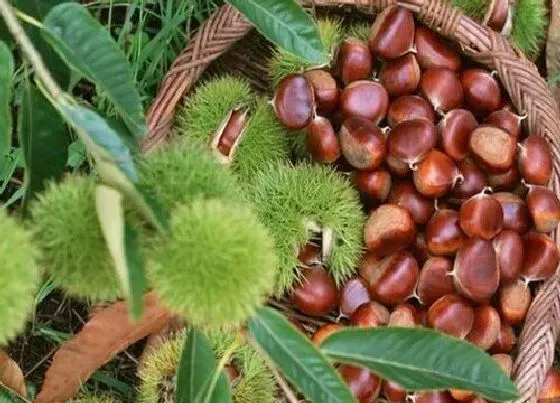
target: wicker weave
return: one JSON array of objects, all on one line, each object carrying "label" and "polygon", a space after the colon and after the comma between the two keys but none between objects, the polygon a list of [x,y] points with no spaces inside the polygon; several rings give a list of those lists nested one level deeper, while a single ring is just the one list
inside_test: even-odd
[{"label": "wicker weave", "polygon": [[[546,137],[550,141],[554,158],[554,173],[551,186],[557,194],[560,188],[560,150],[558,141],[560,122],[557,107],[544,81],[540,76],[537,68],[501,36],[464,15],[461,11],[442,0],[352,0],[299,0],[306,5],[335,7],[346,6],[358,7],[363,13],[371,13],[396,3],[412,11],[420,21],[460,45],[463,52],[474,60],[498,72],[501,81],[519,112],[527,114],[524,124],[526,131]],[[141,147],[145,153],[164,141],[172,123],[176,107],[181,99],[194,85],[211,62],[224,54],[250,31],[251,25],[232,7],[224,6],[203,24],[188,46],[176,60],[168,73],[156,98],[148,113],[149,135]],[[537,402],[537,393],[554,358],[555,344],[559,332],[560,316],[560,277],[556,275],[542,286],[533,302],[518,343],[518,352],[514,367],[514,379],[522,395],[516,402]],[[267,79],[262,64],[257,63],[253,73]],[[560,231],[553,234],[558,243]]]}]

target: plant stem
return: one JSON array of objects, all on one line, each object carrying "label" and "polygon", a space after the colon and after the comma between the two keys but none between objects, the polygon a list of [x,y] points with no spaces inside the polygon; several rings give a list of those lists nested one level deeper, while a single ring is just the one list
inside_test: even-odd
[{"label": "plant stem", "polygon": [[16,9],[15,12],[16,16],[25,22],[41,29],[43,28],[43,24],[39,21],[31,16],[24,13]]},{"label": "plant stem", "polygon": [[36,75],[50,94],[53,99],[59,101],[63,99],[63,92],[53,78],[46,66],[42,58],[33,45],[18,21],[13,9],[7,0],[0,0],[0,14],[4,20],[9,30],[25,55],[33,67]]}]

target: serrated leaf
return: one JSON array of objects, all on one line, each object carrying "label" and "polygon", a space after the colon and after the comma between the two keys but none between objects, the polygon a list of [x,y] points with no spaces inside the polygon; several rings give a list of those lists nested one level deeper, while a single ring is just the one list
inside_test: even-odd
[{"label": "serrated leaf", "polygon": [[145,118],[138,91],[135,85],[133,77],[124,54],[105,28],[97,21],[89,13],[83,6],[73,3],[64,3],[53,8],[45,18],[43,33],[45,37],[61,57],[74,69],[78,71],[91,81],[109,98],[132,132],[137,139],[145,136],[147,131]]},{"label": "serrated leaf", "polygon": [[295,387],[310,401],[326,403],[331,402],[356,402],[351,393],[338,373],[330,364],[326,357],[301,333],[296,330],[280,313],[266,307],[258,310],[256,315],[248,320],[248,332],[258,347]]},{"label": "serrated leaf", "polygon": [[116,271],[130,307],[131,315],[134,320],[139,320],[143,312],[143,296],[147,286],[145,264],[135,230],[126,222],[123,205],[123,199],[121,193],[107,185],[98,185],[96,191],[96,209],[102,231],[106,240],[107,246],[115,264]]},{"label": "serrated leaf", "polygon": [[209,342],[204,334],[192,327],[190,327],[187,332],[177,372],[176,389],[176,402],[180,403],[231,402],[231,393],[229,383],[221,368],[218,368],[218,363]]},{"label": "serrated leaf", "polygon": [[518,394],[515,386],[499,366],[488,354],[471,344],[429,329],[421,328],[375,328],[371,329],[355,328],[347,328],[328,337],[321,345],[321,350],[335,361],[357,364],[368,368],[383,378],[397,382],[405,389],[410,391],[432,389],[459,389],[473,391],[480,395],[495,401],[503,401],[516,398]]},{"label": "serrated leaf", "polygon": [[328,62],[327,54],[320,39],[318,28],[311,18],[295,0],[226,0],[232,5],[238,9],[263,35],[280,47],[303,59],[319,65],[324,64]]},{"label": "serrated leaf", "polygon": [[9,47],[4,42],[0,41],[0,156],[5,156],[9,154],[11,150],[12,128],[12,121],[10,105],[12,94],[12,87],[14,72],[14,62],[12,53]]},{"label": "serrated leaf", "polygon": [[59,113],[34,85],[27,80],[24,86],[22,102],[19,115],[19,126],[18,134],[25,161],[24,184],[25,189],[23,207],[25,212],[30,201],[43,190],[47,181],[60,179],[64,172],[67,159],[67,149],[70,141],[65,124]]}]

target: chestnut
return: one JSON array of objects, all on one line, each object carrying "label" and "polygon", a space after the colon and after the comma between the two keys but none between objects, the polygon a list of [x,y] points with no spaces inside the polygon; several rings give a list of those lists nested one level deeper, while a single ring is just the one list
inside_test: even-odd
[{"label": "chestnut", "polygon": [[377,255],[373,253],[366,253],[362,260],[358,266],[358,272],[361,278],[363,278],[368,284],[371,279],[372,274],[375,270],[375,266],[379,263],[381,259]]},{"label": "chestnut", "polygon": [[493,196],[501,205],[503,214],[503,230],[512,230],[522,234],[526,233],[531,228],[531,220],[528,208],[524,201],[518,196],[512,193],[500,192],[492,194]]},{"label": "chestnut", "polygon": [[411,172],[410,168],[408,164],[389,154],[387,154],[386,159],[387,168],[391,174],[395,176],[400,178],[404,178],[408,176]]},{"label": "chestnut", "polygon": [[416,294],[421,304],[430,306],[438,299],[445,295],[451,294],[455,293],[455,288],[451,274],[453,264],[450,259],[443,257],[430,257],[424,264],[420,272],[416,290]]},{"label": "chestnut", "polygon": [[441,146],[444,152],[450,157],[456,161],[461,161],[465,159],[469,152],[469,141],[471,132],[479,125],[472,113],[464,109],[454,109],[447,112],[439,123],[438,130],[441,141]]},{"label": "chestnut", "polygon": [[331,312],[338,305],[339,299],[338,291],[335,283],[332,277],[320,266],[312,266],[314,267],[302,269],[302,279],[300,283],[295,286],[291,293],[291,298],[292,302],[296,308],[305,314],[312,316],[324,316]]},{"label": "chestnut", "polygon": [[537,231],[547,233],[554,231],[557,227],[560,220],[560,202],[554,192],[546,187],[538,186],[531,186],[527,196],[527,206],[532,220]]},{"label": "chestnut", "polygon": [[501,32],[508,19],[510,5],[509,0],[494,0],[490,2],[490,6],[483,20],[490,28],[497,32]]},{"label": "chestnut", "polygon": [[465,101],[471,110],[483,113],[489,113],[498,109],[501,102],[501,90],[498,82],[490,72],[481,68],[469,68],[462,71],[460,79],[463,89]]},{"label": "chestnut", "polygon": [[451,396],[449,392],[445,391],[436,391],[432,392],[418,392],[414,394],[412,398],[415,403],[456,403],[455,399]]},{"label": "chestnut", "polygon": [[462,204],[459,213],[459,221],[461,228],[466,235],[470,237],[479,237],[483,239],[489,240],[493,238],[501,231],[503,223],[503,213],[501,205],[493,196],[484,193],[480,193],[473,196]]},{"label": "chestnut", "polygon": [[358,307],[351,316],[349,322],[351,326],[366,327],[379,327],[388,323],[390,316],[388,309],[383,305],[375,301],[371,301],[363,304]]},{"label": "chestnut", "polygon": [[551,151],[549,144],[543,136],[531,135],[524,139],[519,146],[520,151],[518,157],[519,170],[526,183],[537,185],[546,185],[551,179],[553,163]]},{"label": "chestnut", "polygon": [[381,386],[381,380],[377,376],[367,369],[365,368],[348,364],[342,364],[338,367],[338,371],[348,386],[353,395],[359,403],[371,403],[378,397]]},{"label": "chestnut", "polygon": [[363,278],[352,278],[346,282],[340,293],[340,313],[344,316],[350,317],[359,306],[370,301],[370,297],[368,288],[368,284]]},{"label": "chestnut", "polygon": [[510,191],[514,190],[516,186],[520,183],[521,177],[518,169],[517,164],[513,164],[509,170],[504,173],[498,174],[488,174],[488,185],[495,191]]},{"label": "chestnut", "polygon": [[549,278],[555,274],[560,258],[558,248],[555,242],[545,234],[534,232],[529,232],[523,236],[524,254],[523,267],[521,272],[522,276],[531,281]]},{"label": "chestnut", "polygon": [[403,121],[414,119],[425,119],[435,124],[436,116],[433,107],[422,97],[414,95],[404,95],[393,100],[390,104],[387,114],[387,121],[390,127],[393,128]]},{"label": "chestnut", "polygon": [[373,67],[373,58],[368,46],[357,38],[351,37],[344,40],[339,46],[336,65],[336,70],[340,79],[345,86],[354,81],[370,79],[372,77]]},{"label": "chestnut", "polygon": [[500,287],[499,296],[499,305],[501,316],[504,322],[514,325],[519,324],[523,322],[529,309],[532,299],[530,290],[528,286],[524,281],[519,280],[517,281]]},{"label": "chestnut", "polygon": [[432,105],[436,111],[444,112],[461,107],[463,103],[463,91],[460,80],[453,71],[443,68],[428,68],[423,74],[420,83],[420,90],[423,95]]},{"label": "chestnut", "polygon": [[381,83],[371,81],[359,80],[351,83],[345,87],[340,96],[339,107],[343,118],[356,117],[360,117],[371,120],[374,124],[378,124],[381,120],[385,118],[389,104],[389,95]]},{"label": "chestnut", "polygon": [[278,119],[287,129],[297,130],[305,128],[310,123],[314,113],[314,99],[313,90],[311,85],[304,75],[300,74],[292,74],[284,78],[278,85],[275,90],[273,105]]},{"label": "chestnut", "polygon": [[435,126],[427,120],[423,119],[414,119],[402,122],[392,129],[389,134],[387,141],[387,148],[389,153],[412,167],[426,157],[427,154],[433,149],[436,144],[437,139]]},{"label": "chestnut", "polygon": [[401,7],[395,6],[389,6],[380,13],[372,26],[369,41],[369,47],[373,55],[382,60],[392,60],[407,53],[413,49],[415,25],[413,16],[409,11]]},{"label": "chestnut", "polygon": [[307,70],[304,74],[311,86],[312,87],[317,110],[322,113],[329,113],[335,110],[338,106],[340,94],[340,89],[336,81],[331,74],[327,71],[319,69]]},{"label": "chestnut", "polygon": [[405,400],[407,396],[407,391],[402,388],[398,383],[391,381],[383,381],[382,391],[384,395],[388,402],[400,402]]},{"label": "chestnut", "polygon": [[474,308],[474,319],[473,326],[470,332],[466,337],[466,340],[476,345],[482,349],[487,350],[496,343],[500,330],[501,325],[500,316],[497,310],[493,307],[489,305],[483,305]]},{"label": "chestnut", "polygon": [[345,327],[336,323],[328,323],[316,329],[316,331],[313,334],[311,339],[314,344],[318,345],[322,344],[325,339],[334,333],[343,329]]},{"label": "chestnut", "polygon": [[413,173],[413,178],[416,189],[425,196],[433,198],[438,198],[443,196],[450,192],[457,180],[461,178],[460,172],[454,162],[445,154],[436,150],[432,150],[417,166],[416,170]]},{"label": "chestnut", "polygon": [[379,81],[383,84],[391,97],[399,97],[405,95],[410,95],[415,93],[419,84],[421,76],[421,71],[415,56],[413,53],[408,53],[395,60],[389,61],[383,64],[379,72],[378,77]]},{"label": "chestnut", "polygon": [[307,149],[314,161],[321,163],[334,163],[341,155],[341,148],[338,139],[330,121],[326,118],[321,116],[316,116],[307,127],[306,142]]},{"label": "chestnut", "polygon": [[364,238],[367,249],[381,257],[386,256],[410,246],[414,240],[416,233],[416,225],[407,209],[395,204],[383,204],[371,212],[364,227]]},{"label": "chestnut", "polygon": [[401,303],[396,306],[391,313],[389,318],[388,327],[413,327],[419,325],[418,320],[418,314],[415,307],[410,304],[406,303]]},{"label": "chestnut", "polygon": [[511,376],[513,369],[513,362],[512,357],[508,354],[495,354],[491,356],[498,364],[508,377],[512,377]]},{"label": "chestnut", "polygon": [[433,201],[425,197],[418,192],[413,184],[409,182],[402,182],[394,185],[391,189],[388,198],[388,202],[399,205],[407,209],[410,213],[413,219],[417,224],[424,225],[432,216],[434,212],[434,205]]},{"label": "chestnut", "polygon": [[488,301],[496,292],[499,286],[499,273],[496,255],[491,242],[487,240],[476,238],[470,238],[465,240],[458,251],[454,262],[453,273],[454,283],[456,288],[461,295],[475,302],[484,303]]},{"label": "chestnut", "polygon": [[389,256],[380,261],[372,275],[370,280],[369,287],[370,292],[373,299],[387,305],[397,304],[403,302],[413,294],[417,284],[419,273],[418,265],[414,257],[409,252],[401,251]]},{"label": "chestnut", "polygon": [[455,295],[445,295],[432,304],[428,310],[427,319],[428,326],[432,328],[461,339],[463,340],[472,329],[474,321],[474,310],[468,302],[459,296]]},{"label": "chestnut", "polygon": [[495,126],[504,130],[509,133],[512,137],[518,138],[520,134],[521,126],[521,122],[524,118],[506,109],[500,109],[493,112],[486,118],[485,123],[489,125]]},{"label": "chestnut", "polygon": [[353,176],[353,180],[356,187],[364,199],[368,202],[379,203],[387,200],[391,187],[392,181],[390,173],[384,169],[380,169],[375,171],[356,171]]},{"label": "chestnut", "polygon": [[497,262],[500,273],[500,284],[503,285],[514,282],[519,277],[523,266],[524,252],[523,241],[519,233],[512,230],[502,230],[493,240],[493,244],[497,259]]},{"label": "chestnut", "polygon": [[312,242],[308,242],[300,247],[298,253],[298,259],[302,265],[309,267],[317,265],[321,265],[322,261],[321,253],[321,249],[319,245]]},{"label": "chestnut", "polygon": [[543,384],[539,391],[538,399],[543,401],[547,401],[551,402],[556,401],[560,398],[560,371],[554,367],[549,370]]},{"label": "chestnut", "polygon": [[383,163],[387,151],[385,138],[380,129],[367,119],[358,117],[351,117],[344,121],[339,133],[339,139],[343,155],[350,164],[357,169],[372,170],[377,168]]},{"label": "chestnut", "polygon": [[453,256],[458,251],[464,240],[465,236],[462,231],[459,224],[459,213],[453,210],[446,209],[436,211],[426,225],[425,232],[426,240],[429,252],[434,255],[441,256]]},{"label": "chestnut", "polygon": [[451,196],[454,200],[460,203],[464,202],[467,199],[483,191],[488,183],[486,177],[482,171],[471,159],[468,158],[461,161],[457,162],[457,166],[462,177],[462,179],[458,181],[452,191]]},{"label": "chestnut", "polygon": [[496,127],[485,125],[481,125],[472,132],[469,141],[469,147],[475,161],[486,171],[493,174],[504,173],[511,169],[514,163],[516,147],[516,140],[504,130]]},{"label": "chestnut", "polygon": [[217,141],[216,147],[222,156],[226,157],[227,162],[231,162],[236,148],[241,138],[247,122],[248,120],[248,115],[247,110],[241,108],[232,111],[219,136],[213,141]]},{"label": "chestnut", "polygon": [[238,383],[240,376],[240,374],[238,370],[234,365],[230,363],[226,363],[223,368],[223,370],[229,382],[231,387],[233,387]]},{"label": "chestnut", "polygon": [[414,241],[411,247],[411,251],[417,261],[419,265],[423,265],[430,257],[424,233],[417,233]]},{"label": "chestnut", "polygon": [[489,352],[493,354],[509,354],[512,350],[515,343],[516,345],[516,337],[514,333],[513,328],[510,324],[505,323],[502,321],[498,338],[495,344],[490,348]]},{"label": "chestnut", "polygon": [[471,399],[475,396],[474,392],[466,390],[452,389],[449,391],[453,399],[460,402],[468,402],[470,403]]},{"label": "chestnut", "polygon": [[420,25],[416,27],[415,40],[416,55],[419,63],[422,69],[439,68],[445,68],[454,71],[459,71],[461,66],[461,59],[459,55],[444,38],[429,28]]}]

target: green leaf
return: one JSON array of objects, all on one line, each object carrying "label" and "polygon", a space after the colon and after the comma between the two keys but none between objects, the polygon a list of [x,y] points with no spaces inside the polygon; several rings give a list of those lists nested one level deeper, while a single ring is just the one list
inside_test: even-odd
[{"label": "green leaf", "polygon": [[321,345],[321,349],[335,361],[357,364],[368,368],[383,378],[397,382],[406,390],[445,389],[459,389],[473,391],[491,400],[502,401],[516,398],[518,393],[514,384],[490,356],[475,346],[455,338],[424,328],[377,328],[371,329],[347,328],[328,337]]},{"label": "green leaf", "polygon": [[229,383],[223,371],[218,367],[218,363],[212,350],[209,342],[204,334],[192,327],[187,330],[187,337],[186,337],[177,371],[175,403],[196,403],[211,402],[222,403],[231,402],[231,392]]},{"label": "green leaf", "polygon": [[10,105],[11,99],[11,92],[14,73],[14,64],[12,52],[6,44],[0,41],[0,156],[4,156],[9,154],[11,150],[12,126],[12,122]]},{"label": "green leaf", "polygon": [[269,359],[274,365],[280,369],[286,378],[310,400],[316,402],[356,402],[351,393],[337,372],[329,363],[327,359],[314,345],[279,313],[269,308],[261,308],[248,322],[248,331],[257,346]]},{"label": "green leaf", "polygon": [[295,0],[226,0],[237,9],[266,37],[279,46],[301,58],[320,65],[328,62],[328,57],[320,39],[318,28],[311,18]]},{"label": "green leaf", "polygon": [[101,228],[107,244],[108,249],[114,261],[116,270],[130,307],[131,315],[134,320],[139,320],[143,312],[143,296],[147,286],[145,264],[135,230],[125,222],[122,196],[120,192],[108,186],[101,184],[96,188],[96,208]]},{"label": "green leaf", "polygon": [[107,29],[91,16],[83,6],[73,3],[65,3],[55,7],[49,12],[44,21],[44,35],[47,40],[64,60],[74,69],[78,71],[95,84],[97,88],[109,98],[136,138],[144,137],[147,131],[145,119],[139,94],[125,56],[121,50],[111,37]]},{"label": "green leaf", "polygon": [[24,86],[23,97],[19,117],[19,139],[24,155],[25,166],[24,183],[25,191],[23,207],[26,212],[28,204],[35,196],[43,190],[47,181],[60,179],[64,173],[67,157],[67,149],[70,141],[64,121],[57,111],[35,86],[26,80]]}]

